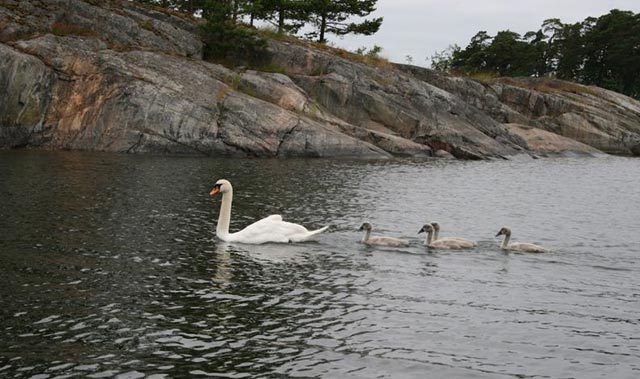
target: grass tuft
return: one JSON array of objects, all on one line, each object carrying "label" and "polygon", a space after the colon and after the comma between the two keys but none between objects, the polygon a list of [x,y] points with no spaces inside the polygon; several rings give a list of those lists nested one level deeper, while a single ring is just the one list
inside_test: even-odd
[{"label": "grass tuft", "polygon": [[150,19],[143,21],[139,22],[139,26],[144,29],[149,31],[157,35],[160,35],[160,33],[156,27],[151,19]]},{"label": "grass tuft", "polygon": [[93,30],[85,27],[64,22],[58,21],[53,24],[51,29],[52,34],[59,36],[65,36],[72,35],[88,37],[97,37],[97,33]]},{"label": "grass tuft", "polygon": [[260,71],[272,73],[277,73],[287,75],[288,73],[286,68],[276,63],[272,62],[268,63],[269,64],[259,66]]},{"label": "grass tuft", "polygon": [[304,40],[286,33],[278,33],[276,28],[270,27],[259,27],[257,30],[259,35],[264,38],[284,42],[290,43],[305,47],[323,51],[350,61],[380,68],[389,69],[395,68],[388,60],[376,54],[381,50],[376,46],[368,52],[364,49],[360,49],[354,53],[347,50],[335,47],[325,43],[321,43],[314,41]]},{"label": "grass tuft", "polygon": [[517,87],[534,90],[545,93],[553,93],[566,92],[578,94],[587,94],[597,96],[598,94],[596,90],[588,86],[577,83],[567,81],[541,78],[532,78],[520,79],[504,77],[499,79],[500,82]]}]

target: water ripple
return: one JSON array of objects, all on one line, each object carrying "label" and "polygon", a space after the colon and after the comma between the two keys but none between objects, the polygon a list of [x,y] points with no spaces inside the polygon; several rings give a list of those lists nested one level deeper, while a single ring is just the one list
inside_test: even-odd
[{"label": "water ripple", "polygon": [[[21,378],[88,377],[92,378],[247,377],[380,377],[423,378],[425,372],[434,377],[598,377],[635,378],[640,370],[639,298],[640,240],[633,227],[640,211],[628,205],[640,203],[640,170],[636,160],[611,157],[592,159],[550,159],[489,162],[440,162],[404,161],[374,162],[323,160],[228,160],[37,152],[0,152],[1,196],[0,208],[1,300],[0,376]],[[332,229],[310,244],[247,246],[220,243],[213,234],[219,200],[208,197],[212,176],[229,178],[238,192],[234,200],[232,230],[272,213],[315,227],[332,223]],[[415,232],[422,223],[438,219],[447,233],[480,241],[473,251],[427,251]],[[553,248],[549,255],[506,254],[498,249],[497,228],[510,224],[516,241],[536,241]],[[408,249],[362,247],[357,227],[367,219],[381,232],[412,240]]]}]

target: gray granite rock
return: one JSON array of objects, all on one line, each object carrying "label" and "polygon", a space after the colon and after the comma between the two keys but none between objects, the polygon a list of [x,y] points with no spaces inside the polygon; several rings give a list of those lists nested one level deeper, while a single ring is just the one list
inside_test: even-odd
[{"label": "gray granite rock", "polygon": [[329,49],[319,49],[311,45],[272,41],[268,43],[269,72],[242,68],[231,69],[201,60],[203,46],[197,35],[197,21],[168,12],[162,12],[124,0],[94,1],[68,0],[20,0],[0,3],[0,140],[0,148],[23,147],[111,151],[137,153],[167,153],[275,157],[454,157],[464,159],[503,157],[528,151],[591,151],[589,147],[611,153],[640,155],[640,102],[610,91],[554,80],[502,79],[486,83],[455,77],[419,67],[379,62],[373,66],[344,58]]}]

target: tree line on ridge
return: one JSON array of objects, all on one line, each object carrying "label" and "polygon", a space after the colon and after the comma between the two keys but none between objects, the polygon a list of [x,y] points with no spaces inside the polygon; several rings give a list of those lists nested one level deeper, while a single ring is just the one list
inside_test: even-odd
[{"label": "tree line on ridge", "polygon": [[263,21],[273,25],[279,34],[285,32],[296,34],[305,26],[311,26],[312,30],[307,31],[304,36],[322,43],[327,42],[326,34],[330,33],[335,35],[358,34],[371,35],[378,31],[382,22],[382,17],[370,19],[365,19],[359,22],[349,21],[353,17],[366,17],[376,9],[377,0],[135,0],[138,2],[156,5],[193,14],[199,13],[207,19],[210,14],[224,12],[228,19],[236,23],[242,20],[247,20],[248,25],[253,26],[255,21]]},{"label": "tree line on ridge", "polygon": [[602,87],[640,99],[640,14],[615,9],[598,18],[590,17],[581,22],[567,25],[557,18],[545,20],[539,30],[527,32],[524,36],[509,30],[501,31],[492,37],[485,31],[481,31],[471,38],[470,43],[463,49],[455,45],[432,56],[432,68],[444,71],[474,76],[551,77]]},{"label": "tree line on ridge", "polygon": [[[453,73],[479,77],[515,76],[522,77],[551,77],[609,89],[640,100],[640,14],[614,9],[598,18],[590,17],[575,23],[565,23],[556,18],[545,20],[537,31],[530,31],[523,35],[509,30],[498,31],[493,37],[485,31],[479,31],[464,49],[455,44],[431,57],[432,68]],[[383,17],[367,18],[376,8],[377,0],[133,0],[191,14],[198,14],[207,21],[201,28],[205,47],[204,52],[205,58],[219,61],[236,62],[252,61],[261,56],[265,41],[260,38],[253,27],[257,25],[272,25],[276,33],[296,35],[302,32],[302,37],[322,43],[327,43],[327,34],[341,35],[352,34],[372,35],[379,31]]]}]

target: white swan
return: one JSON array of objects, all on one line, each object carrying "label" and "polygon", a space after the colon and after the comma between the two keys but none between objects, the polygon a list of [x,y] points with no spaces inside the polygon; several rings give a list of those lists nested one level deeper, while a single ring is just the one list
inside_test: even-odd
[{"label": "white swan", "polygon": [[431,225],[433,226],[434,232],[433,239],[432,243],[438,242],[441,246],[441,248],[446,248],[445,245],[453,249],[463,249],[474,248],[476,245],[476,243],[459,237],[449,237],[439,238],[440,225],[436,222],[432,222]]},{"label": "white swan", "polygon": [[307,241],[316,235],[326,230],[328,226],[316,230],[310,231],[300,225],[284,221],[280,215],[271,215],[248,226],[242,230],[234,233],[229,233],[232,198],[233,198],[233,190],[230,182],[226,180],[222,179],[216,182],[209,195],[214,195],[218,193],[222,193],[222,201],[216,231],[216,236],[222,240],[228,242],[236,242],[250,244],[259,244],[271,242],[282,243]]},{"label": "white swan", "polygon": [[508,244],[511,236],[511,232],[510,228],[506,227],[502,227],[496,236],[505,235],[503,242],[500,247],[504,250],[538,253],[546,252],[547,250],[540,246],[530,243],[516,243]]},{"label": "white swan", "polygon": [[418,234],[423,232],[427,233],[427,235],[424,243],[427,247],[439,249],[461,249],[468,248],[468,246],[460,241],[456,240],[433,240],[435,229],[432,224],[425,224],[418,232]]},{"label": "white swan", "polygon": [[377,236],[371,237],[372,227],[370,223],[364,222],[359,230],[361,231],[363,230],[365,231],[365,235],[361,241],[361,243],[368,245],[388,246],[393,247],[405,247],[409,246],[409,242],[401,239],[390,237],[381,236]]}]

